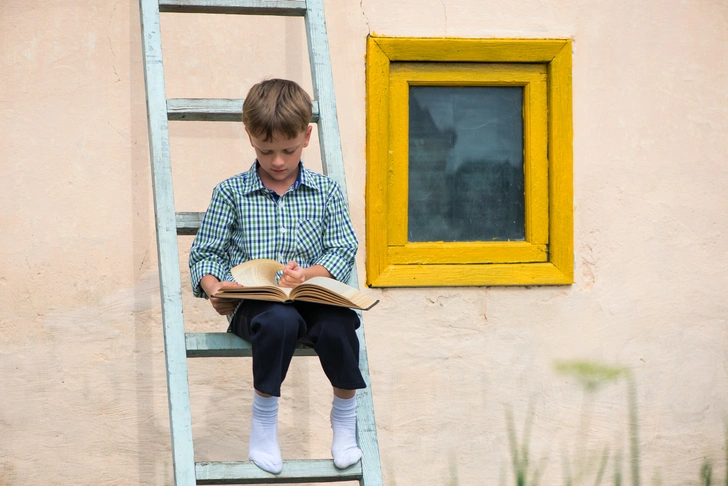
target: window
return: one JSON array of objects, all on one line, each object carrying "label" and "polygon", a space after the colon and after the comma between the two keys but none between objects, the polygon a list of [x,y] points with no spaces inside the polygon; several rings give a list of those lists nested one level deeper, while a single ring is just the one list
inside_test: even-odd
[{"label": "window", "polygon": [[571,115],[571,43],[567,40],[489,39],[425,39],[369,37],[367,49],[367,284],[378,287],[407,286],[508,285],[567,284],[573,283],[573,244]]}]

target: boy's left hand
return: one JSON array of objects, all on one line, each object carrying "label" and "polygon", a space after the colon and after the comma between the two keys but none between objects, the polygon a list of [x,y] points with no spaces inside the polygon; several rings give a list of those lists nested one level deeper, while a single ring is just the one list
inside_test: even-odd
[{"label": "boy's left hand", "polygon": [[301,284],[306,280],[305,269],[296,262],[291,260],[286,266],[280,279],[279,284],[280,287],[294,288]]}]

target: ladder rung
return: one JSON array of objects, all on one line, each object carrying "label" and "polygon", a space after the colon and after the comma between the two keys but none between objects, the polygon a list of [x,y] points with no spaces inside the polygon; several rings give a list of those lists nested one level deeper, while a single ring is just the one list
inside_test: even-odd
[{"label": "ladder rung", "polygon": [[199,229],[204,215],[204,212],[175,212],[176,219],[177,235],[195,235]]},{"label": "ladder rung", "polygon": [[[243,99],[188,98],[174,98],[167,100],[167,114],[168,120],[196,121],[212,121],[241,122],[242,113]],[[313,111],[311,122],[314,123],[318,122],[319,116],[319,107],[317,101],[312,101]]]},{"label": "ladder rung", "polygon": [[[185,333],[185,337],[187,357],[248,357],[252,356],[251,344],[231,333],[223,332],[217,332],[215,333]],[[315,351],[311,348],[298,343],[295,353],[296,356],[316,356]]]},{"label": "ladder rung", "polygon": [[258,15],[297,16],[304,16],[306,12],[306,0],[159,0],[159,12],[198,13],[227,14]]},{"label": "ladder rung", "polygon": [[361,462],[341,471],[335,467],[332,460],[294,460],[283,462],[283,469],[280,475],[270,474],[257,467],[253,462],[199,462],[195,464],[197,483],[202,485],[213,484],[273,484],[311,482],[333,482],[359,480],[362,476]]}]

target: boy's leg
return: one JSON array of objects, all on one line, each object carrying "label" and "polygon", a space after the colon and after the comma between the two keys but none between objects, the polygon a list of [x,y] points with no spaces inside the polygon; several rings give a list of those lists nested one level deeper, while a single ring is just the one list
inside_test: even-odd
[{"label": "boy's leg", "polygon": [[307,337],[318,355],[325,373],[334,388],[334,395],[330,417],[333,432],[332,453],[336,467],[343,469],[352,465],[361,459],[362,453],[356,442],[356,401],[355,390],[366,386],[359,368],[359,342],[355,332],[360,324],[358,315],[350,309],[323,305],[302,303],[297,305],[299,311],[306,321],[308,329]]},{"label": "boy's leg", "polygon": [[253,461],[260,468],[273,474],[279,474],[282,470],[282,459],[278,442],[278,397],[273,396],[265,397],[255,392],[252,409],[249,450],[249,460]]},{"label": "boy's leg", "polygon": [[356,442],[356,422],[357,416],[356,412],[357,404],[356,396],[347,399],[339,397],[335,393],[333,399],[332,408],[330,414],[331,427],[333,431],[333,438],[331,450],[335,466],[341,469],[347,468],[360,460],[362,456],[362,452]]},{"label": "boy's leg", "polygon": [[298,302],[293,304],[306,322],[307,329],[306,338],[317,354],[321,363],[323,370],[333,387],[345,390],[365,389],[366,385],[359,369],[359,343],[356,331],[360,324],[358,315],[352,310],[348,308],[303,302]]},{"label": "boy's leg", "polygon": [[254,397],[252,411],[249,450],[249,459],[261,468],[274,474],[280,473],[282,469],[282,460],[278,440],[278,397],[295,349],[297,339],[305,332],[305,323],[296,310],[289,305],[259,301],[245,301],[240,306],[233,319],[231,331],[251,343],[253,353]]},{"label": "boy's leg", "polygon": [[296,309],[292,305],[263,301],[246,300],[241,303],[232,321],[231,332],[251,343],[253,359],[252,365],[255,389],[262,395],[280,396],[280,387],[285,378],[294,353],[297,341],[306,332],[306,323]]}]

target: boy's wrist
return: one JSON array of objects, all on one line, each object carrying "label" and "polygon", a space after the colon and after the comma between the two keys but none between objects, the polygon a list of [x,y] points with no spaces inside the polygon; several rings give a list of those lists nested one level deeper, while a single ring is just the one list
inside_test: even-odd
[{"label": "boy's wrist", "polygon": [[333,278],[332,274],[328,270],[327,268],[320,264],[316,264],[306,268],[304,268],[304,282],[312,278],[320,276],[329,278]]},{"label": "boy's wrist", "polygon": [[202,277],[200,281],[200,286],[205,293],[208,297],[212,296],[216,291],[215,286],[220,283],[220,280],[214,275],[209,274]]}]

